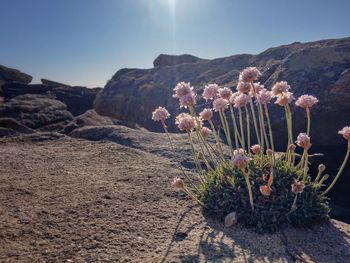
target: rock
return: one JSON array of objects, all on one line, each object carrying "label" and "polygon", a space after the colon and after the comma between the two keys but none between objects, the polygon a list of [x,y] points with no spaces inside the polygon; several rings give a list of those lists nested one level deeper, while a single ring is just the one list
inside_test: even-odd
[{"label": "rock", "polygon": [[153,63],[154,67],[174,66],[175,65],[186,63],[195,63],[207,61],[208,60],[203,59],[190,55],[186,54],[177,56],[173,55],[169,55],[161,54],[155,59]]},{"label": "rock", "polygon": [[1,88],[1,83],[14,82],[26,84],[30,83],[32,80],[32,76],[31,76],[20,71],[15,69],[6,67],[2,65],[0,65],[0,86]]},{"label": "rock", "polygon": [[29,128],[21,124],[16,120],[12,118],[0,118],[0,127],[5,128],[12,129],[12,130],[20,133],[24,133],[28,134],[33,133],[36,131],[34,130]]},{"label": "rock", "polygon": [[224,224],[226,228],[228,228],[232,226],[237,224],[238,221],[237,218],[236,212],[232,212],[230,213],[225,217],[225,221]]},{"label": "rock", "polygon": [[10,128],[6,128],[0,127],[0,137],[2,137],[14,135],[18,134],[17,132]]},{"label": "rock", "polygon": [[61,86],[66,87],[70,87],[70,85],[65,84],[61,83],[46,79],[41,79],[42,84],[48,86],[52,86],[63,87]]},{"label": "rock", "polygon": [[[57,100],[51,99],[47,97],[42,95],[27,94],[25,95],[20,95],[13,98],[4,103],[0,108],[0,117],[11,118],[15,120],[22,125],[30,128],[31,129],[48,130],[52,130],[52,125],[60,124],[61,125],[60,129],[63,129],[69,121],[70,122],[73,118],[72,114],[67,110],[67,106],[63,103]],[[57,128],[55,126],[55,131]]]},{"label": "rock", "polygon": [[45,95],[51,98],[56,99],[66,104],[68,110],[75,116],[82,114],[88,110],[93,108],[93,103],[95,99],[96,95],[101,89],[97,88],[92,89],[84,87],[71,87],[67,85],[47,80],[42,80],[44,84],[33,84],[29,85],[15,82],[7,83],[2,86],[3,94],[6,99],[10,99],[16,96],[26,94],[38,94]]},{"label": "rock", "polygon": [[64,133],[67,134],[74,130],[74,129],[79,128],[86,126],[96,126],[113,125],[114,123],[112,119],[111,118],[99,115],[94,111],[96,110],[89,110],[87,111],[81,115],[75,117],[64,129]]},{"label": "rock", "polygon": [[[202,61],[195,63],[186,63],[157,67],[150,69],[123,69],[117,72],[98,95],[95,101],[95,109],[100,114],[114,117],[130,124],[134,123],[153,131],[161,131],[161,127],[151,120],[151,113],[158,105],[165,106],[174,117],[180,112],[178,102],[172,95],[174,86],[180,81],[191,82],[197,93],[201,94],[204,85],[210,82],[215,82],[220,85],[235,88],[238,78],[239,72],[247,66],[257,66],[263,74],[260,80],[269,89],[275,81],[285,80],[289,82],[296,97],[302,94],[307,93],[317,96],[321,102],[312,110],[312,131],[313,145],[325,147],[344,144],[337,131],[349,122],[348,116],[344,113],[350,111],[349,97],[350,44],[350,38],[334,40],[326,40],[307,43],[296,43],[269,49],[257,55],[239,55],[223,58]],[[275,129],[276,141],[280,150],[284,148],[286,133],[285,129],[280,129],[281,123],[285,122],[283,110],[276,105],[271,105],[272,124]],[[294,124],[294,133],[305,131],[305,114],[302,110],[293,108]],[[204,100],[198,100],[197,112],[207,105]],[[168,124],[170,131],[178,131],[173,122],[169,120]],[[322,129],[326,124],[330,129]]]},{"label": "rock", "polygon": [[61,101],[67,105],[67,109],[75,116],[82,114],[88,110],[93,109],[93,104],[97,94],[102,88],[94,88],[92,89],[84,87],[80,87],[76,86],[76,87],[61,86],[55,88],[51,91],[54,95],[57,100]]}]

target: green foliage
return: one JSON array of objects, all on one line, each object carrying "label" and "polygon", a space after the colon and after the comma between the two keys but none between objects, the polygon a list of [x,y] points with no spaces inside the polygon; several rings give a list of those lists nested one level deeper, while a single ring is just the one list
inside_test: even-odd
[{"label": "green foliage", "polygon": [[255,228],[259,232],[274,232],[285,226],[291,225],[301,227],[310,227],[328,220],[329,207],[327,198],[321,195],[319,188],[308,179],[304,182],[305,186],[304,191],[298,195],[296,204],[297,209],[291,212],[291,208],[296,195],[290,190],[294,180],[298,178],[300,174],[300,170],[291,166],[286,162],[282,160],[277,160],[274,169],[274,179],[271,187],[272,191],[271,196],[263,196],[260,191],[260,185],[266,185],[270,173],[271,165],[267,156],[262,162],[259,158],[255,158],[250,164],[249,169],[250,173],[249,177],[252,185],[255,209],[253,211],[250,205],[246,182],[241,171],[231,165],[227,164],[217,167],[215,171],[208,173],[207,181],[200,186],[200,193],[199,200],[205,205],[204,212],[216,217],[221,218],[225,217],[228,213],[235,211],[240,222],[247,226]]}]

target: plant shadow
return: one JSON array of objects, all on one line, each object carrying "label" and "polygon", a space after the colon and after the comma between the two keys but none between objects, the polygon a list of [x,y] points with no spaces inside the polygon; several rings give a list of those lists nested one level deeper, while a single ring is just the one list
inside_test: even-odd
[{"label": "plant shadow", "polygon": [[192,220],[194,211],[202,213],[190,206],[180,217],[174,230],[172,238],[162,259],[161,262],[191,262],[305,262],[317,262],[322,263],[343,262],[350,262],[350,229],[346,224],[333,220],[329,222],[311,229],[287,228],[279,232],[272,234],[259,234],[239,224],[230,228],[225,228],[222,222],[209,216],[200,214],[202,220]]}]

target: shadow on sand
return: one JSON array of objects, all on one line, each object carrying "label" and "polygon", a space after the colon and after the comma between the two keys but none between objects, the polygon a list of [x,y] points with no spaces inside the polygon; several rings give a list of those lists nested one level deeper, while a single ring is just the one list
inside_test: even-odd
[{"label": "shadow on sand", "polygon": [[[165,252],[161,262],[173,262],[176,256],[176,263],[180,258],[180,262],[293,262],[313,262],[324,263],[341,262],[343,263],[350,262],[350,228],[345,224],[333,220],[329,223],[317,227],[313,229],[304,229],[288,228],[278,233],[261,235],[256,233],[252,230],[239,225],[228,229],[224,227],[223,223],[209,217],[203,217],[197,222],[191,221],[191,215],[194,208],[190,207],[184,211],[178,221],[173,233],[172,239]],[[174,255],[173,251],[180,251],[178,255]]]}]

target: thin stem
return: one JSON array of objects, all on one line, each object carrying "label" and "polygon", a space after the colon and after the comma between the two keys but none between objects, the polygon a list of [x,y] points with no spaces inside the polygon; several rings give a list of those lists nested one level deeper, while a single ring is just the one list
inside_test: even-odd
[{"label": "thin stem", "polygon": [[220,119],[224,129],[225,134],[229,147],[231,153],[231,157],[233,157],[233,152],[231,140],[230,134],[228,129],[226,128],[228,128],[226,124],[227,124],[227,120],[225,119],[224,118],[223,113],[224,112],[220,111],[219,112]]},{"label": "thin stem", "polygon": [[241,132],[242,144],[242,148],[245,149],[245,143],[244,128],[243,124],[242,113],[241,108],[237,108],[239,109],[239,116],[240,128]]},{"label": "thin stem", "polygon": [[305,151],[304,161],[303,176],[303,180],[304,182],[307,178],[307,174],[308,162],[308,152],[305,148],[304,152]]},{"label": "thin stem", "polygon": [[212,121],[210,120],[209,119],[209,124],[210,124],[214,134],[215,140],[216,138],[217,147],[221,156],[221,157],[224,161],[225,158],[224,157],[223,151],[221,145],[220,139],[217,133],[214,125]]},{"label": "thin stem", "polygon": [[212,170],[211,166],[210,165],[205,156],[204,150],[202,146],[202,142],[204,145],[205,143],[202,137],[200,132],[201,126],[200,122],[196,115],[194,108],[191,106],[189,106],[189,110],[193,118],[195,118],[196,122],[196,133],[198,141],[198,144],[200,148],[200,150],[202,154],[203,159],[206,165],[208,170]]},{"label": "thin stem", "polygon": [[203,207],[205,207],[205,205],[191,192],[185,185],[183,189],[182,187],[183,192],[187,194],[191,197]]},{"label": "thin stem", "polygon": [[234,130],[235,147],[237,149],[239,148],[238,139],[242,145],[242,141],[239,135],[237,126],[236,119],[234,115],[234,111],[232,106],[230,103],[231,120],[232,118]]},{"label": "thin stem", "polygon": [[288,146],[291,142],[291,138],[290,129],[289,119],[288,110],[286,106],[285,107],[285,115],[287,126],[288,137],[287,150],[288,152]]},{"label": "thin stem", "polygon": [[246,173],[245,169],[242,169],[242,172],[244,176],[247,186],[249,197],[250,204],[253,211],[254,211],[254,205],[253,196],[252,189],[249,178],[249,174],[247,173]]},{"label": "thin stem", "polygon": [[310,114],[310,109],[308,108],[306,108],[307,118],[307,134],[309,137],[310,131],[310,125],[311,121]]},{"label": "thin stem", "polygon": [[346,154],[343,162],[336,176],[329,187],[321,194],[323,195],[327,194],[332,188],[335,184],[336,182],[339,178],[348,160],[350,153],[350,141],[349,141],[347,153]]},{"label": "thin stem", "polygon": [[258,144],[261,145],[261,142],[258,130],[258,127],[256,117],[253,101],[252,100],[250,96],[249,98],[250,101],[249,101],[252,114],[253,120],[255,131],[257,138]]},{"label": "thin stem", "polygon": [[[174,157],[175,159],[176,157],[175,148],[172,140],[169,133],[166,125],[164,121],[163,120],[161,121],[165,132],[167,136],[169,142],[171,146]],[[200,192],[198,188],[196,186],[188,176],[185,172],[181,164],[178,164],[179,167],[182,173],[193,187],[197,190],[196,191]]]},{"label": "thin stem", "polygon": [[247,143],[248,143],[247,147],[247,151],[249,154],[251,145],[250,136],[250,119],[249,112],[247,106],[245,106],[246,117],[247,133]]},{"label": "thin stem", "polygon": [[202,171],[201,164],[199,162],[198,157],[196,153],[192,139],[191,133],[189,132],[187,132],[189,141],[191,146],[193,157],[194,155],[195,164],[198,172],[200,176],[201,181],[204,182],[204,180],[202,176]]},{"label": "thin stem", "polygon": [[288,114],[289,120],[289,124],[290,140],[290,144],[294,143],[293,142],[293,135],[292,120],[292,114],[291,110],[289,106],[289,104],[287,104],[286,107]]},{"label": "thin stem", "polygon": [[273,151],[274,152],[275,152],[274,145],[273,135],[271,125],[269,113],[268,108],[266,104],[264,104],[265,112],[265,113],[267,120],[269,132],[271,147],[271,148]]},{"label": "thin stem", "polygon": [[262,106],[263,105],[259,104],[259,112],[261,120],[262,126],[264,137],[266,144],[267,149],[270,148],[269,143],[266,132],[265,126],[265,122],[263,112]]},{"label": "thin stem", "polygon": [[289,213],[294,212],[297,208],[297,206],[296,206],[298,194],[296,192],[295,197],[294,199],[290,210]]}]

